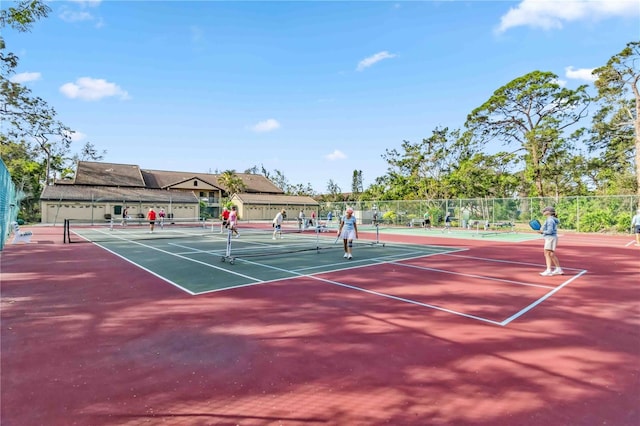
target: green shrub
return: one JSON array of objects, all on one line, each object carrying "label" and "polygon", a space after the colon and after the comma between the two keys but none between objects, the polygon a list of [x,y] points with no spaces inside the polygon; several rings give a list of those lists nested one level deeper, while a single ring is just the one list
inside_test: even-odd
[{"label": "green shrub", "polygon": [[616,222],[609,211],[603,210],[586,213],[580,217],[579,224],[579,230],[582,232],[595,232],[610,231],[615,226]]},{"label": "green shrub", "polygon": [[395,223],[397,216],[396,212],[392,210],[389,210],[383,214],[382,219],[385,223]]}]

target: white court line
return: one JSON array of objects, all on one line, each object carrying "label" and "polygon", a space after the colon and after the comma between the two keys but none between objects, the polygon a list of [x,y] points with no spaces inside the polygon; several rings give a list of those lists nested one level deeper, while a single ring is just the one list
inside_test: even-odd
[{"label": "white court line", "polygon": [[[545,265],[538,263],[532,263],[516,261],[504,260],[500,259],[486,258],[474,256],[470,256],[458,255],[446,253],[442,253],[442,255],[448,256],[465,258],[470,259],[481,260],[489,262],[506,263],[511,264],[532,266],[541,267],[539,266],[545,267]],[[580,269],[564,267],[564,265],[562,269],[566,270],[577,271],[581,271]]]},{"label": "white court line", "polygon": [[94,242],[94,244],[111,253],[116,256],[137,267],[142,269],[168,283],[171,285],[176,287],[183,291],[184,291],[191,295],[195,295],[196,294],[163,276],[158,274],[147,268],[115,252],[100,244]]},{"label": "white court line", "polygon": [[567,285],[587,272],[587,270],[582,270],[575,276],[565,282],[531,304],[519,311],[515,314],[508,318],[503,321],[498,325],[505,326],[514,320],[518,318],[527,312],[535,307]]},{"label": "white court line", "polygon": [[[452,314],[496,325],[505,326],[535,307],[586,272],[588,271],[584,270],[561,285],[510,317],[500,322],[477,316],[413,300],[371,290],[319,277],[312,274],[306,274],[246,260],[239,257],[237,260],[247,263],[292,274],[296,277],[305,277],[326,283],[347,288],[366,293]],[[197,293],[191,291],[118,254],[99,244],[97,245],[130,263],[135,265],[157,277],[192,295],[198,295],[266,283],[286,280],[291,278],[282,278],[266,281],[235,272],[193,259],[135,241],[123,239],[122,240],[213,268],[241,276],[256,282]],[[410,265],[406,265],[393,261],[383,260],[387,258],[401,256],[401,254],[373,258],[368,260],[378,260],[378,263],[348,267],[343,269],[352,269],[387,263],[408,267],[413,267],[460,275],[464,275],[483,278],[485,277],[457,273],[429,268],[423,268]],[[527,264],[525,263],[467,256],[454,255],[447,253],[438,252],[429,254],[422,253],[414,257],[402,259],[406,260],[437,255],[446,255],[479,259],[483,260],[519,264]],[[494,279],[498,281],[509,282],[524,285],[528,284],[506,280]],[[320,272],[318,274],[338,272],[342,269]],[[464,251],[467,249],[459,249],[456,251]],[[180,246],[188,249],[188,246]],[[169,244],[176,245],[174,242]],[[544,287],[535,285],[531,286]],[[199,252],[203,251],[195,249]]]},{"label": "white court line", "polygon": [[[387,263],[392,263],[394,259],[407,260],[417,259],[442,254],[444,252],[436,252],[430,253],[422,251],[412,251],[414,252],[402,253],[390,255],[374,257],[373,258],[345,260],[339,263],[335,263],[294,269],[291,271],[298,272],[323,268],[329,266],[341,265],[348,263],[355,266],[350,266],[343,268],[335,269],[328,271],[321,271],[317,273],[322,273],[338,271],[375,265]],[[467,249],[458,249],[454,251],[464,251]],[[360,263],[364,263],[364,265],[357,265]],[[374,263],[365,263],[372,261]]]},{"label": "white court line", "polygon": [[627,247],[628,247],[637,243],[635,242],[637,241],[633,240],[631,241],[624,246]]},{"label": "white court line", "polygon": [[223,248],[218,249],[214,250],[203,250],[188,246],[180,244],[174,243],[168,243],[168,245],[186,249],[190,251],[182,252],[178,252],[174,254],[181,255],[195,254],[202,253],[207,254],[225,256],[225,249]]},{"label": "white court line", "polygon": [[425,267],[414,265],[395,262],[390,262],[399,266],[414,268],[424,270],[439,272],[447,274],[457,275],[462,276],[473,278],[477,278],[491,281],[495,281],[526,286],[528,286],[551,289],[556,287],[555,286],[543,285],[529,283],[485,276],[472,274],[463,273],[445,270],[434,268]]},{"label": "white court line", "polygon": [[[308,274],[296,273],[292,271],[269,265],[266,265],[244,259],[238,259],[246,263],[280,271],[295,274],[297,278],[301,277],[313,279],[318,281],[359,291],[370,294],[403,302],[441,311],[456,315],[465,317],[497,325],[501,325],[501,323],[496,321],[444,308],[434,305],[424,303],[413,300],[371,290],[319,277],[312,274]],[[284,278],[282,279],[272,280],[274,281],[283,281],[290,278]],[[328,271],[325,273],[333,272],[335,271]],[[204,292],[198,294],[208,293],[210,292]],[[383,263],[390,263],[388,262],[380,262]]]},{"label": "white court line", "polygon": [[[116,238],[126,242],[144,247],[172,256],[222,271],[248,279],[257,283],[262,283],[263,281],[259,279],[227,269],[215,266],[211,264],[197,260],[181,255],[174,253],[136,241],[117,237]],[[94,244],[114,254],[130,263],[139,267],[144,270],[149,272],[156,276],[161,278],[165,281],[181,289],[191,295],[196,295],[200,293],[195,293],[176,283],[151,271],[139,264],[111,250],[100,244],[94,242]]]},{"label": "white court line", "polygon": [[[363,268],[380,264],[388,263],[392,263],[392,260],[384,260],[387,258],[396,258],[402,256],[398,253],[397,255],[380,257],[349,261],[345,260],[339,264],[347,264],[350,266],[335,269],[325,270],[310,274],[301,272],[307,270],[335,266],[337,263],[313,267],[296,269],[285,269],[257,262],[251,261],[245,258],[239,257],[234,260],[269,269],[277,270],[283,272],[294,275],[293,277],[284,277],[252,283],[204,291],[194,294],[198,295],[222,291],[230,290],[251,285],[255,285],[287,280],[292,278],[307,277],[314,279],[324,280],[314,276],[317,274],[321,274],[337,272],[353,269]],[[417,256],[408,258],[404,257],[403,260],[408,260],[440,254],[442,252],[427,254],[420,252],[411,252],[414,253],[423,253]],[[463,251],[467,249],[458,249],[455,251]],[[371,263],[363,263],[372,261],[378,261]],[[365,264],[357,265],[359,263]]]}]

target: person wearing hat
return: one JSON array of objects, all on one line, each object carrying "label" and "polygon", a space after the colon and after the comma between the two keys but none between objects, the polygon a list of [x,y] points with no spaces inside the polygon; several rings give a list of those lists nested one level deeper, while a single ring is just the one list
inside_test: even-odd
[{"label": "person wearing hat", "polygon": [[338,232],[338,237],[343,239],[344,251],[344,258],[351,260],[352,256],[353,240],[358,238],[358,232],[357,228],[356,219],[353,214],[354,210],[351,207],[347,208],[345,216],[341,219],[340,226]]},{"label": "person wearing hat", "polygon": [[636,242],[636,246],[640,246],[640,208],[638,208],[636,214],[632,219],[631,224],[632,229],[635,234]]},{"label": "person wearing hat", "polygon": [[282,233],[281,228],[284,217],[286,213],[285,209],[281,209],[283,210],[279,211],[273,220],[273,225],[274,229],[272,239],[276,240],[276,235],[278,234],[280,235],[280,239],[282,239]]},{"label": "person wearing hat", "polygon": [[[539,274],[543,276],[563,275],[563,270],[561,269],[559,259],[555,253],[558,239],[557,232],[557,228],[559,221],[556,215],[556,211],[553,207],[549,206],[544,208],[542,212],[546,219],[540,231],[544,238],[544,254],[546,262],[546,270]],[[552,271],[552,265],[556,267]]]}]

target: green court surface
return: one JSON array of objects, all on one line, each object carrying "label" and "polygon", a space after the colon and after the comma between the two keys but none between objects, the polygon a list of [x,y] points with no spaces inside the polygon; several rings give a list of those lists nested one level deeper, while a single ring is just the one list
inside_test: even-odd
[{"label": "green court surface", "polygon": [[[379,226],[379,235],[384,236],[385,234],[410,235],[426,237],[449,238],[476,239],[480,239],[488,241],[522,242],[541,238],[539,233],[532,232],[512,231],[508,229],[498,230],[491,230],[485,231],[481,229],[472,229],[452,228],[448,231],[440,227],[434,227],[427,229],[420,227],[387,227]],[[375,227],[365,225],[358,228],[363,231],[375,232]]]},{"label": "green court surface", "polygon": [[[152,236],[136,239],[127,239],[127,234],[114,232],[112,238],[103,238],[95,243],[118,256],[141,267],[190,294],[197,294],[289,278],[354,268],[383,263],[458,251],[456,247],[445,247],[430,245],[383,243],[375,241],[359,240],[354,243],[352,260],[343,259],[343,241],[337,240],[334,232],[317,233],[311,232],[284,234],[282,239],[273,240],[271,232],[255,232],[243,230],[239,238],[229,239],[226,233],[201,232],[191,235],[183,233],[178,238],[164,237],[159,230]],[[84,230],[84,234],[89,240],[91,231]],[[230,253],[226,250],[230,242]]]}]

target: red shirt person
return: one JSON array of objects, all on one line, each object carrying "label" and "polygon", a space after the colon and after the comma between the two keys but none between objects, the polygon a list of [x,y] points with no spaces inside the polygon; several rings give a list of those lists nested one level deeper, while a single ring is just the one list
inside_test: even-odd
[{"label": "red shirt person", "polygon": [[229,221],[230,212],[225,206],[223,209],[222,215],[221,215],[223,223],[223,227],[226,228],[228,227]]},{"label": "red shirt person", "polygon": [[150,228],[150,232],[153,233],[155,224],[156,217],[156,213],[153,209],[151,206],[147,214],[147,219],[149,220]]}]

